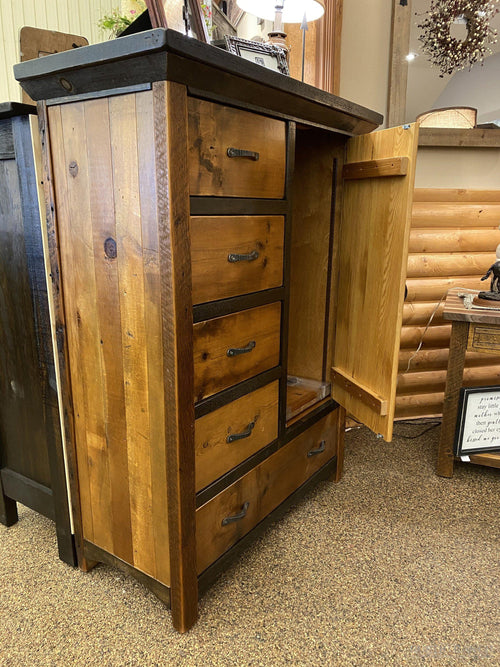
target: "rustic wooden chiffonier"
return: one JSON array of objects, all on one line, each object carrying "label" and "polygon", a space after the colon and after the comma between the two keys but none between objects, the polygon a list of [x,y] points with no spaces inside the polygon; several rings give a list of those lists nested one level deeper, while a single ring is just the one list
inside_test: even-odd
[{"label": "rustic wooden chiffonier", "polygon": [[59,555],[67,563],[76,565],[67,487],[49,309],[44,254],[44,236],[41,224],[39,189],[37,185],[37,169],[40,147],[36,109],[33,105],[6,102],[0,104],[0,522],[10,527],[18,520],[17,501],[55,520]]},{"label": "rustic wooden chiffonier", "polygon": [[391,435],[416,141],[414,126],[369,134],[383,120],[378,114],[172,31],[158,29],[15,66],[16,78],[39,105],[57,329],[65,334],[60,353],[71,466],[76,473],[73,493],[79,500],[76,534],[82,568],[101,560],[129,570],[171,605],[174,625],[183,632],[196,620],[198,594],[233,555],[315,481],[340,475],[345,408],[390,440]]}]

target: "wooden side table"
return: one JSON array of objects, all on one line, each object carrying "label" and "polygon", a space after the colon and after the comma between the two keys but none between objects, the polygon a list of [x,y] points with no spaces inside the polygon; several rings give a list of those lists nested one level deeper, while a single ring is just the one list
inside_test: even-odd
[{"label": "wooden side table", "polygon": [[[452,477],[454,462],[454,442],[460,390],[462,385],[466,351],[470,350],[500,356],[500,311],[477,310],[466,309],[463,304],[463,299],[459,297],[460,289],[453,289],[448,292],[443,315],[445,320],[452,320],[452,327],[443,412],[443,418],[438,453],[437,474],[444,477]],[[500,453],[472,454],[469,462],[477,464],[500,468]]]}]

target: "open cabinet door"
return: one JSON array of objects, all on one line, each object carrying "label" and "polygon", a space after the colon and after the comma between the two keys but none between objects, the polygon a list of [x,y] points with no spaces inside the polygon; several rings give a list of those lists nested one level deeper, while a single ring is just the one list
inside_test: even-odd
[{"label": "open cabinet door", "polygon": [[339,267],[336,323],[332,375],[332,397],[352,415],[387,440],[391,440],[395,403],[398,356],[402,318],[418,133],[418,127],[411,124],[353,138],[348,141],[344,177],[343,213],[339,231]]}]

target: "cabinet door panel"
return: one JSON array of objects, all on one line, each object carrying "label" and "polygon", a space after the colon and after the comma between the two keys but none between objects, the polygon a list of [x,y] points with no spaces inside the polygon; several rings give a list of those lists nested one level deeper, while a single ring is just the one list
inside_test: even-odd
[{"label": "cabinet door panel", "polygon": [[416,125],[393,128],[348,140],[342,220],[340,230],[338,304],[332,375],[332,397],[346,408],[349,413],[389,441],[392,437],[392,426],[395,404],[397,366],[402,316],[418,131]]}]

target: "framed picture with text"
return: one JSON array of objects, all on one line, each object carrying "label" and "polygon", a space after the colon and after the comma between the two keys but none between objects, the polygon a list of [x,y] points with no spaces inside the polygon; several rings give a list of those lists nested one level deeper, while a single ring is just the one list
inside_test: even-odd
[{"label": "framed picture with text", "polygon": [[500,386],[490,386],[488,387],[462,388],[460,392],[460,397],[458,409],[454,451],[456,456],[464,456],[495,451],[500,451]]}]

